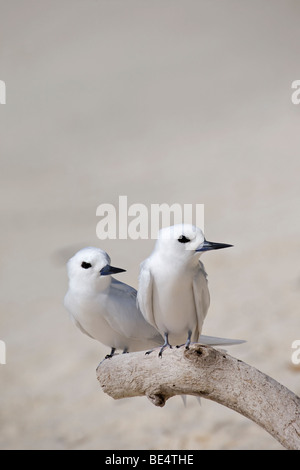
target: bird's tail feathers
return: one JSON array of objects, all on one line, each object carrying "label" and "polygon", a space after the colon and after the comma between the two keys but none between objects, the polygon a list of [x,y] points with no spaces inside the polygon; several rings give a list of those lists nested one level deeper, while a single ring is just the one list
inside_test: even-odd
[{"label": "bird's tail feathers", "polygon": [[214,346],[227,345],[225,346],[241,344],[246,342],[245,340],[241,340],[225,338],[214,337],[212,336],[200,335],[198,341],[200,344]]}]

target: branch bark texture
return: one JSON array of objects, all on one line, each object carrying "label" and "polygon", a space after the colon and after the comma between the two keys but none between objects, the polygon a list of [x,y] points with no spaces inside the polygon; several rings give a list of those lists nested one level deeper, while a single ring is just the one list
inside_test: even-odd
[{"label": "branch bark texture", "polygon": [[149,355],[139,352],[115,356],[111,359],[106,359],[98,366],[97,373],[98,379],[104,392],[115,399],[145,395],[154,405],[162,407],[169,398],[176,395],[195,395],[215,401],[249,418],[267,431],[287,449],[300,450],[300,398],[291,391],[267,375],[240,360],[235,358],[224,352],[211,347],[193,343],[188,351],[184,347],[165,350],[161,359],[155,351]]}]

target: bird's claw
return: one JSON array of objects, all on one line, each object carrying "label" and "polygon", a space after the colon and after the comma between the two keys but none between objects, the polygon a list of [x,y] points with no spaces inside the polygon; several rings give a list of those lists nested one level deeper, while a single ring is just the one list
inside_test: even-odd
[{"label": "bird's claw", "polygon": [[172,349],[172,345],[168,344],[164,345],[163,345],[160,350],[158,356],[158,357],[162,358],[163,351],[168,347],[171,349]]},{"label": "bird's claw", "polygon": [[104,359],[110,359],[114,356],[111,354],[107,354],[109,355],[106,355]]}]

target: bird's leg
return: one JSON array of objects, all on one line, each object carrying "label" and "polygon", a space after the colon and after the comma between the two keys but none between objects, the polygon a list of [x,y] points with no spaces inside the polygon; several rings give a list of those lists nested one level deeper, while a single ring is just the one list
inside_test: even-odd
[{"label": "bird's leg", "polygon": [[[160,347],[159,356],[160,357],[162,357],[162,354],[165,348],[168,347],[172,348],[173,347],[169,344],[168,337],[168,333],[164,333],[165,341],[162,347]],[[145,355],[149,355],[150,354],[158,348],[153,348],[145,353]]]},{"label": "bird's leg", "polygon": [[164,336],[165,337],[165,341],[163,345],[160,350],[159,355],[159,357],[162,357],[162,354],[164,350],[168,347],[170,347],[172,350],[172,347],[169,342],[168,337],[168,333],[165,333]]},{"label": "bird's leg", "polygon": [[190,346],[191,342],[192,331],[190,329],[188,332],[188,338],[185,344],[185,349],[188,350]]},{"label": "bird's leg", "polygon": [[188,337],[186,343],[179,345],[176,346],[176,348],[181,348],[179,347],[186,346],[184,347],[188,350],[190,346],[191,342],[192,331],[190,329],[188,332]]},{"label": "bird's leg", "polygon": [[124,354],[128,353],[128,349],[129,348],[125,347],[122,354]]},{"label": "bird's leg", "polygon": [[105,356],[105,359],[109,359],[113,357],[115,353],[116,349],[117,348],[113,348],[112,346],[111,353]]}]

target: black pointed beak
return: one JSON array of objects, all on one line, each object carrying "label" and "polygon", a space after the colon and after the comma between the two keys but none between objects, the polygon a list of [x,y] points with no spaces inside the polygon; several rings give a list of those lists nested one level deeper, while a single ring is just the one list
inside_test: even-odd
[{"label": "black pointed beak", "polygon": [[108,265],[105,265],[100,271],[100,275],[104,276],[109,275],[115,274],[118,273],[125,272],[126,270]]},{"label": "black pointed beak", "polygon": [[196,250],[196,252],[205,252],[205,251],[221,249],[226,248],[234,246],[233,245],[221,243],[212,242],[205,240],[204,240],[203,244],[200,245]]}]

